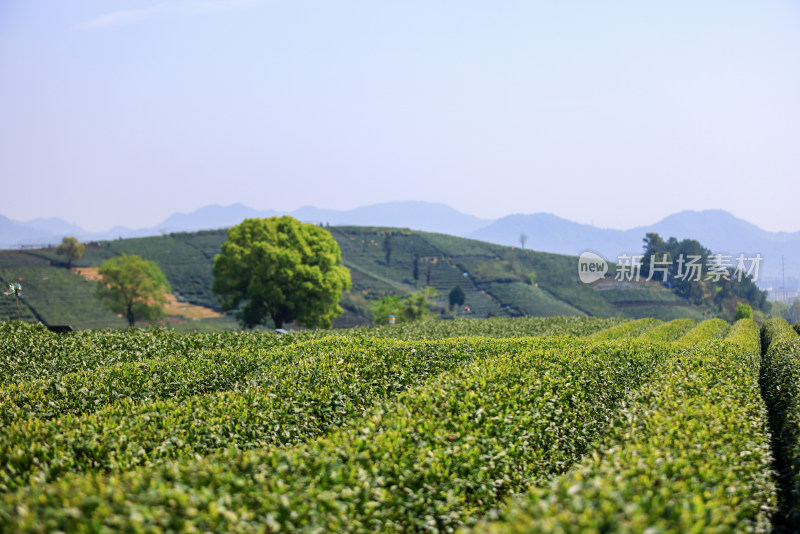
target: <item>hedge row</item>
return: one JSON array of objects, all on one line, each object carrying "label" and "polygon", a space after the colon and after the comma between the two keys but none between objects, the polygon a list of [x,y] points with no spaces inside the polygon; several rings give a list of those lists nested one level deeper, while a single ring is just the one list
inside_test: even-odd
[{"label": "hedge row", "polygon": [[711,318],[703,321],[690,330],[678,340],[681,344],[688,345],[704,341],[715,339],[723,339],[729,332],[731,327],[727,322],[719,318]]},{"label": "hedge row", "polygon": [[660,325],[638,336],[639,339],[657,341],[673,341],[683,336],[691,329],[697,325],[697,321],[690,318],[682,318],[670,321]]},{"label": "hedge row", "polygon": [[0,385],[4,385],[46,378],[57,378],[65,374],[88,371],[100,367],[131,363],[158,358],[175,357],[189,357],[196,353],[223,349],[234,352],[248,350],[263,350],[279,348],[297,342],[294,336],[281,336],[273,333],[259,332],[241,333],[229,332],[216,334],[198,333],[187,334],[174,332],[165,328],[133,329],[123,331],[105,330],[91,330],[55,335],[43,326],[17,322],[0,323]]},{"label": "hedge row", "polygon": [[784,490],[781,511],[785,516],[781,521],[787,521],[791,524],[800,524],[800,336],[784,319],[775,318],[766,320],[762,328],[762,343],[764,347],[762,385],[764,396],[771,413],[771,425],[776,446],[778,463],[781,468],[781,479]]},{"label": "hedge row", "polygon": [[653,318],[646,318],[633,321],[626,322],[598,332],[587,337],[596,341],[621,339],[627,337],[637,337],[663,324],[663,321]]},{"label": "hedge row", "polygon": [[467,336],[475,336],[499,338],[516,337],[561,335],[586,336],[629,321],[627,318],[577,317],[565,317],[523,317],[511,318],[499,317],[484,319],[466,319],[422,321],[388,326],[381,326],[365,329],[354,329],[347,332],[357,332],[366,336],[408,340],[433,339]]},{"label": "hedge row", "polygon": [[758,328],[751,319],[737,322],[726,340],[707,342],[688,348],[669,361],[657,377],[632,397],[629,404],[621,411],[599,447],[577,466],[545,487],[536,488],[509,506],[501,521],[479,526],[476,533],[533,532],[642,532],[675,533],[728,532],[763,532],[769,530],[769,514],[776,502],[776,489],[771,476],[771,457],[766,409],[759,393],[760,346]]},{"label": "hedge row", "polygon": [[103,331],[91,330],[59,335],[49,332],[44,326],[18,322],[0,323],[0,386],[44,378],[56,378],[65,374],[90,370],[99,367],[130,363],[156,358],[184,356],[221,349],[233,352],[276,349],[333,335],[351,338],[385,338],[415,340],[476,336],[501,338],[554,335],[587,335],[627,320],[618,318],[556,317],[524,317],[520,318],[496,318],[485,320],[466,319],[450,321],[429,321],[373,328],[326,331],[301,331],[280,335],[269,332],[179,333],[163,328],[133,329],[121,331],[107,330]]},{"label": "hedge row", "polygon": [[[0,489],[7,490],[29,483],[32,477],[38,483],[52,481],[66,472],[97,470],[118,472],[168,459],[209,453],[222,448],[246,449],[302,442],[343,425],[363,414],[365,410],[379,400],[393,398],[406,389],[421,385],[436,374],[504,353],[525,353],[532,357],[547,350],[565,349],[579,341],[564,337],[494,340],[466,338],[427,342],[410,342],[330,338],[293,347],[265,362],[269,364],[239,381],[247,386],[240,390],[143,402],[138,402],[129,396],[94,413],[67,415],[48,420],[39,418],[18,420],[0,432]],[[40,404],[54,403],[64,407],[66,396],[45,397]],[[72,403],[83,408],[92,398],[78,390],[80,401]],[[241,376],[252,366],[244,366]]]},{"label": "hedge row", "polygon": [[239,532],[314,531],[449,531],[472,523],[495,508],[502,499],[527,487],[531,481],[543,481],[564,470],[581,457],[617,414],[619,403],[657,369],[674,350],[670,344],[625,340],[510,352],[454,369],[421,387],[401,393],[395,401],[382,402],[348,428],[298,446],[213,455],[207,458],[168,462],[119,474],[66,475],[51,484],[26,486],[2,497],[0,530],[15,531],[235,531]]},{"label": "hedge row", "polygon": [[240,388],[245,385],[248,376],[262,369],[279,368],[291,361],[284,352],[236,352],[217,350],[186,356],[170,356],[95,368],[91,370],[72,373],[55,378],[10,384],[0,388],[0,428],[16,421],[34,418],[51,419],[69,414],[91,413],[109,404],[126,399],[141,402],[164,398],[182,399],[194,395]]}]

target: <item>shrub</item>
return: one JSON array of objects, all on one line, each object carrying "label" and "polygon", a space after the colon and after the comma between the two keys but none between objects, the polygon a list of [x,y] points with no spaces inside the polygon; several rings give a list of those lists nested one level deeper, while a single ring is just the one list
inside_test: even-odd
[{"label": "shrub", "polygon": [[743,303],[738,303],[735,312],[734,317],[734,321],[738,321],[738,320],[747,318],[752,320],[753,316],[753,311],[751,306],[747,304]]}]

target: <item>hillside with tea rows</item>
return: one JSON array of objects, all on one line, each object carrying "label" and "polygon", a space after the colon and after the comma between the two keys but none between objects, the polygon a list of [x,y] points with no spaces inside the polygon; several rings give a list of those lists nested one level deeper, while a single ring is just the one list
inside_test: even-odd
[{"label": "hillside with tea rows", "polygon": [[[408,295],[429,286],[439,294],[431,303],[437,316],[444,318],[468,318],[542,316],[581,316],[672,319],[683,318],[704,319],[715,313],[711,306],[697,307],[656,281],[615,283],[612,270],[604,284],[586,285],[577,280],[578,258],[498,245],[446,235],[392,228],[352,227],[329,227],[331,233],[341,248],[344,265],[350,269],[353,286],[340,300],[345,314],[333,323],[340,328],[371,324],[371,304],[388,295]],[[217,299],[211,290],[213,261],[226,237],[225,229],[90,243],[83,257],[69,270],[54,249],[0,251],[0,283],[8,284],[21,278],[23,287],[19,315],[13,298],[0,299],[0,320],[22,320],[47,324],[68,324],[77,329],[125,327],[126,321],[106,309],[94,297],[95,284],[93,272],[103,261],[121,254],[137,254],[158,264],[168,279],[179,303],[201,307],[211,313],[201,314],[203,318],[175,309],[165,323],[179,330],[218,331],[235,329],[238,325],[231,314],[214,317],[220,311]],[[464,306],[450,308],[447,294],[457,286],[461,287],[465,296]]]}]

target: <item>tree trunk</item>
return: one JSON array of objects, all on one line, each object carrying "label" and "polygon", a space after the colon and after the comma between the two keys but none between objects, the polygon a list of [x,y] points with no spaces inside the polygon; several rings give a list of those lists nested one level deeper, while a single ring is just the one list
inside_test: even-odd
[{"label": "tree trunk", "polygon": [[129,326],[134,326],[135,318],[134,320],[133,306],[133,302],[129,302],[127,306],[127,319],[129,323]]}]

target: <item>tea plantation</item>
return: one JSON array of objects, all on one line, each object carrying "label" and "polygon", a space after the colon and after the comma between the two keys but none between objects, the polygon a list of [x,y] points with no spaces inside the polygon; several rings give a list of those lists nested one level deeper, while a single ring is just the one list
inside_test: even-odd
[{"label": "tea plantation", "polygon": [[769,320],[761,328],[748,318],[731,325],[719,319],[633,320],[579,317],[523,318],[423,322],[386,327],[276,334],[269,332],[182,333],[166,329],[90,330],[57,335],[40,326],[17,322],[0,323],[0,532],[686,532],[794,532],[800,519],[800,335],[783,320]]},{"label": "tea plantation", "polygon": [[[603,285],[590,286],[580,282],[577,276],[578,258],[501,246],[447,235],[390,228],[356,227],[330,227],[330,232],[341,248],[344,265],[350,269],[353,286],[339,302],[346,312],[334,322],[337,329],[371,324],[371,305],[383,297],[391,295],[408,295],[429,286],[439,293],[431,301],[436,315],[449,318],[468,318],[542,316],[584,316],[640,318],[655,317],[665,320],[680,318],[702,319],[722,312],[714,306],[697,306],[657,282],[617,283],[610,279]],[[68,324],[77,329],[122,328],[128,323],[95,300],[95,283],[66,268],[56,249],[0,250],[0,283],[6,284],[22,279],[21,308],[12,298],[0,299],[0,321],[17,319],[54,325]],[[158,264],[168,279],[178,301],[220,311],[218,300],[211,290],[213,260],[227,236],[225,229],[90,243],[83,257],[73,264],[79,269],[96,268],[105,260],[123,254],[137,254]],[[198,319],[177,314],[168,318],[167,323],[174,329],[218,331],[238,328],[232,314],[211,318]],[[460,287],[465,295],[464,306],[450,307],[447,294],[456,287]]]}]

